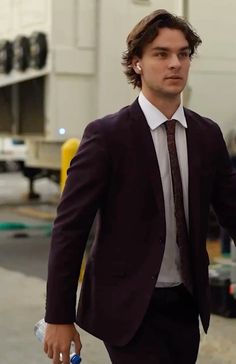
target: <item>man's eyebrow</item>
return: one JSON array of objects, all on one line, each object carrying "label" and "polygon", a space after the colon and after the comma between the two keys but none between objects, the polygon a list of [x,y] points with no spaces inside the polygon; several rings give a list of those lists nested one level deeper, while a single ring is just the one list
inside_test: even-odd
[{"label": "man's eyebrow", "polygon": [[[164,51],[169,52],[170,50],[170,48],[166,47],[162,47],[156,46],[158,47],[154,47],[153,46],[152,51]],[[188,46],[186,46],[181,48],[177,51],[186,51],[184,50],[188,51],[186,50],[190,51],[190,47]]]}]

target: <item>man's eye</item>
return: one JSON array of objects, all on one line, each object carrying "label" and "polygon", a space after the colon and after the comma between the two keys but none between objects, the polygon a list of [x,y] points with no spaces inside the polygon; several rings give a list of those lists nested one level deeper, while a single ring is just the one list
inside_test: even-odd
[{"label": "man's eye", "polygon": [[156,56],[159,58],[167,58],[168,56],[169,55],[165,52],[160,52],[156,53]]},{"label": "man's eye", "polygon": [[187,52],[183,52],[179,53],[179,58],[183,59],[184,58],[188,58],[189,56],[189,52],[185,51]]}]

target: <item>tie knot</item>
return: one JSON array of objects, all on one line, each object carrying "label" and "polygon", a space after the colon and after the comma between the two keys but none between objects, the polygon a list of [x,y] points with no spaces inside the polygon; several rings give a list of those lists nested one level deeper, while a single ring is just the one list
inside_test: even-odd
[{"label": "tie knot", "polygon": [[175,130],[176,120],[172,119],[171,120],[167,120],[165,123],[166,131],[167,129],[167,134],[175,134]]}]

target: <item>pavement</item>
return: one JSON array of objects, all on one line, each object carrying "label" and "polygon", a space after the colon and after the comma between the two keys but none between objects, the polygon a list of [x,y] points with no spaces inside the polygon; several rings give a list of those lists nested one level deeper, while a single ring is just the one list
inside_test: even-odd
[{"label": "pavement", "polygon": [[[51,362],[43,352],[42,345],[35,337],[33,333],[34,324],[44,316],[47,264],[47,260],[50,241],[50,235],[47,226],[52,223],[52,217],[55,216],[56,206],[55,201],[60,192],[55,184],[45,179],[36,182],[36,189],[41,195],[41,200],[37,203],[28,203],[25,198],[27,191],[27,181],[17,172],[8,174],[0,174],[0,222],[21,222],[29,227],[24,230],[0,230],[0,285],[1,289],[0,300],[0,364],[46,364]],[[236,347],[235,343],[236,325],[236,319],[228,319],[218,316],[212,315],[211,325],[208,336],[202,335],[199,357],[197,364],[236,364]],[[110,364],[110,361],[101,341],[80,330],[83,347],[81,352],[83,364]],[[30,215],[30,209],[41,212],[46,211],[45,217],[41,214],[37,218],[37,213]],[[22,206],[27,208],[22,211]],[[51,202],[53,196],[54,204]]]}]

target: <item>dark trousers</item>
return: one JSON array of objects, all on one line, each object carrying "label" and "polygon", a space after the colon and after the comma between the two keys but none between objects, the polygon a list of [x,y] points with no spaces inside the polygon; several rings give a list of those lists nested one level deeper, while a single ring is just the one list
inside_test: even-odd
[{"label": "dark trousers", "polygon": [[111,359],[112,364],[192,364],[196,363],[199,346],[199,327],[198,314],[194,303],[192,297],[182,285],[170,288],[156,288],[145,316],[141,325],[132,340],[126,345],[122,347],[111,346],[108,342],[104,343]]}]

